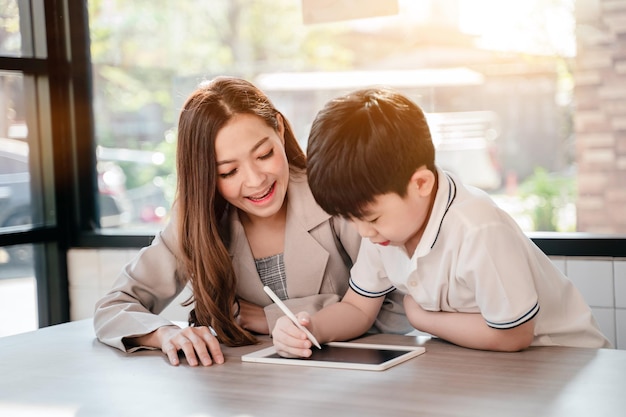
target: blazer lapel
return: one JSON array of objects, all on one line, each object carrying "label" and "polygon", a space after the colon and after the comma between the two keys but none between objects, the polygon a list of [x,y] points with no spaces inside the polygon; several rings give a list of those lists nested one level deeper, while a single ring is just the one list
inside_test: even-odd
[{"label": "blazer lapel", "polygon": [[329,256],[328,252],[309,232],[331,217],[317,205],[309,189],[305,176],[292,175],[293,179],[290,183],[288,191],[288,203],[284,258],[287,280],[287,289],[290,298],[303,297],[318,294],[321,287]]}]

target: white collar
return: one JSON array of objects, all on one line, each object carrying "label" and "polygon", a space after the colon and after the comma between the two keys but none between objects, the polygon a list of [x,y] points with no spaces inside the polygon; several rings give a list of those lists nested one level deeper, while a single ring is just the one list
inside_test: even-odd
[{"label": "white collar", "polygon": [[439,236],[441,228],[444,218],[455,199],[457,192],[457,184],[451,176],[440,168],[437,167],[438,186],[433,207],[424,232],[412,257],[421,257],[427,255],[435,244]]}]

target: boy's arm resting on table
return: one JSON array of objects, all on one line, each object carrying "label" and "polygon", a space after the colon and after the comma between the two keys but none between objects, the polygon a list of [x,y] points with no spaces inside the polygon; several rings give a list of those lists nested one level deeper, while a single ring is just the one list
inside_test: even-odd
[{"label": "boy's arm resting on table", "polygon": [[530,346],[534,337],[534,318],[518,326],[508,329],[496,329],[488,326],[480,313],[467,313],[432,311],[427,311],[421,308],[410,295],[406,295],[405,300],[405,308],[407,316],[414,327],[419,330],[464,347],[483,350],[512,352],[522,350]]},{"label": "boy's arm resting on table", "polygon": [[[370,298],[359,295],[350,288],[340,302],[329,305],[312,316],[301,312],[297,314],[301,324],[308,328],[315,336],[320,343],[325,343],[340,340],[348,340],[362,335],[369,330],[374,322],[384,300],[383,296],[374,298]],[[303,332],[296,327],[287,317],[283,316],[277,322],[272,332],[273,342],[277,351],[281,356],[292,357],[309,357],[312,353],[311,348],[312,344]]]}]

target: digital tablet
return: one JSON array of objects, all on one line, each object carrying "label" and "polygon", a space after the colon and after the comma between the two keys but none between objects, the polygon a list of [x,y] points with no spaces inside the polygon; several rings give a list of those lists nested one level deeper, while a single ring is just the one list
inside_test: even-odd
[{"label": "digital tablet", "polygon": [[242,361],[264,363],[335,368],[381,371],[420,355],[425,352],[425,347],[342,342],[333,342],[322,345],[322,349],[313,348],[311,358],[284,358],[276,353],[274,346],[268,347],[242,356]]}]

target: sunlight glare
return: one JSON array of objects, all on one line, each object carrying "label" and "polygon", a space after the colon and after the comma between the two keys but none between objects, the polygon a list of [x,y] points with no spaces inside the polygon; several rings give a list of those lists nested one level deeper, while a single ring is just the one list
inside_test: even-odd
[{"label": "sunlight glare", "polygon": [[460,0],[460,28],[463,32],[478,36],[477,45],[484,49],[524,52],[551,55],[556,54],[571,56],[575,55],[574,21],[572,0],[564,0],[557,2],[546,0],[528,0],[524,1],[510,0]]},{"label": "sunlight glare", "polygon": [[43,416],[50,417],[73,417],[77,415],[78,407],[76,406],[57,406],[35,405],[29,405],[12,403],[0,402],[0,416],[15,417],[39,417]]}]

